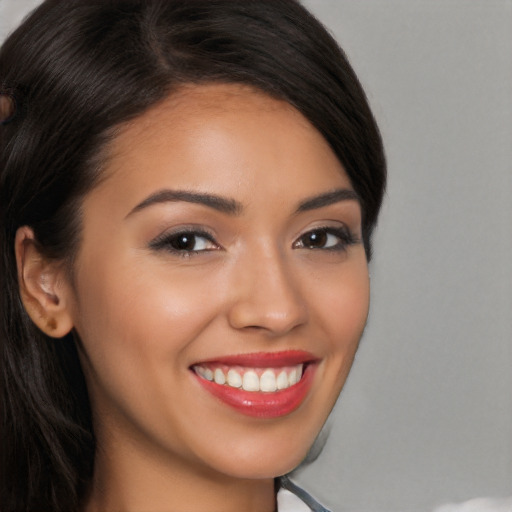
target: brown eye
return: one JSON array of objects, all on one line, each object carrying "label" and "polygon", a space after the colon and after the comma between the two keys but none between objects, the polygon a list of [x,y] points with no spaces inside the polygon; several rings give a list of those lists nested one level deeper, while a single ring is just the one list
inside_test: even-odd
[{"label": "brown eye", "polygon": [[174,249],[182,251],[190,251],[195,250],[196,242],[196,236],[192,234],[181,234],[174,237],[169,240],[169,245],[171,245]]},{"label": "brown eye", "polygon": [[293,247],[295,248],[317,250],[317,249],[328,250],[345,250],[348,246],[357,242],[357,239],[351,234],[347,228],[343,227],[329,227],[327,228],[320,228],[312,230],[304,234],[294,243]]},{"label": "brown eye", "polygon": [[308,233],[302,237],[302,242],[304,247],[312,249],[325,247],[328,239],[328,235],[326,231],[313,231]]},{"label": "brown eye", "polygon": [[184,231],[176,233],[165,234],[150,243],[151,248],[159,250],[168,250],[166,251],[182,254],[191,254],[214,250],[219,248],[212,236],[208,233],[200,231]]}]

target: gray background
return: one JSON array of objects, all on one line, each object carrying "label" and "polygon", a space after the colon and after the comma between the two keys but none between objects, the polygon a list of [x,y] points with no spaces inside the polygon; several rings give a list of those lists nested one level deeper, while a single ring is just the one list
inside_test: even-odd
[{"label": "gray background", "polygon": [[[367,92],[384,136],[389,163],[389,188],[375,243],[375,257],[372,263],[372,303],[370,320],[350,378],[330,421],[332,431],[320,459],[297,474],[297,479],[336,511],[371,512],[428,511],[440,503],[467,499],[476,496],[504,496],[512,493],[512,0],[305,0],[305,4],[328,26],[348,55]],[[39,2],[24,0],[0,0],[0,38],[20,19],[21,13]]]}]

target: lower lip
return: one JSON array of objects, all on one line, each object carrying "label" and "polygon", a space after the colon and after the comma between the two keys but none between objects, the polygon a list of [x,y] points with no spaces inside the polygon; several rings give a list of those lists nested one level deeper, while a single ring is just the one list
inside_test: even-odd
[{"label": "lower lip", "polygon": [[212,381],[207,380],[193,373],[199,382],[206,390],[226,404],[245,415],[260,418],[275,418],[287,415],[299,407],[306,397],[313,383],[313,378],[316,366],[315,364],[308,364],[304,370],[301,380],[296,384],[286,389],[273,392],[249,392],[239,388],[234,388],[227,385],[220,385]]}]

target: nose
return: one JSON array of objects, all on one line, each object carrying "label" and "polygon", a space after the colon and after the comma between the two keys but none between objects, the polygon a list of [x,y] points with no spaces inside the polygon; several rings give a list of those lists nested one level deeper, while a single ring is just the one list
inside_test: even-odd
[{"label": "nose", "polygon": [[301,292],[300,281],[300,273],[296,270],[281,256],[275,250],[275,254],[255,255],[251,258],[245,258],[238,263],[232,286],[233,298],[230,304],[228,315],[229,324],[236,329],[259,329],[270,335],[277,336],[283,335],[306,323],[308,316],[308,310],[305,298]]}]

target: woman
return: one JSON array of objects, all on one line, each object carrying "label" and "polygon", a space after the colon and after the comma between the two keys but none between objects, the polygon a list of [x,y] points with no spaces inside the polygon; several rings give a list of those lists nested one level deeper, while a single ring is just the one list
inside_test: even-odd
[{"label": "woman", "polygon": [[0,54],[0,74],[6,114],[0,131],[3,379],[2,452],[3,461],[2,510],[271,511],[295,495],[293,506],[324,510],[283,477],[301,462],[331,410],[347,376],[365,324],[369,299],[367,263],[385,181],[385,163],[380,136],[363,92],[344,55],[320,24],[296,1],[166,0],[96,2],[52,0],[43,3],[5,43]]}]

